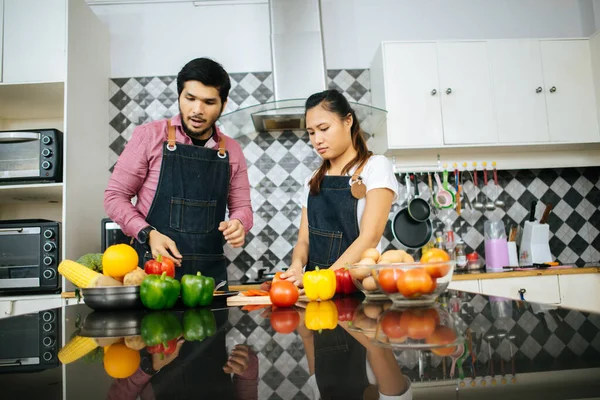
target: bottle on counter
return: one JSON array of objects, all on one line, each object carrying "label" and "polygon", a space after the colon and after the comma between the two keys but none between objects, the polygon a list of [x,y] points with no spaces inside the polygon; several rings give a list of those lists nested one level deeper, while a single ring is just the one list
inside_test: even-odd
[{"label": "bottle on counter", "polygon": [[455,254],[456,266],[455,270],[465,270],[467,266],[467,260],[465,248],[465,245],[463,241],[459,239],[456,244],[454,254]]},{"label": "bottle on counter", "polygon": [[443,241],[442,232],[440,231],[436,231],[435,236],[435,242],[434,246],[435,248],[444,249],[444,245]]},{"label": "bottle on counter", "polygon": [[446,219],[445,223],[444,240],[446,249],[451,255],[454,253],[454,249],[456,244],[455,235],[455,233],[453,229],[452,224],[450,219]]}]

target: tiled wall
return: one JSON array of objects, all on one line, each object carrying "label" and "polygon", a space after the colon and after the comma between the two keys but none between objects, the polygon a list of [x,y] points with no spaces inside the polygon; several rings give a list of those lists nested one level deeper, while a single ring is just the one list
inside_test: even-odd
[{"label": "tiled wall", "polygon": [[[532,199],[538,199],[537,218],[541,216],[545,204],[550,203],[555,207],[549,219],[552,254],[562,262],[582,265],[600,261],[600,180],[600,168],[560,169],[499,171],[499,189],[491,184],[483,191],[492,199],[498,197],[505,202],[505,208],[483,214],[477,211],[464,210],[460,216],[454,212],[441,211],[434,219],[434,227],[449,219],[469,248],[483,254],[483,223],[488,218],[502,218],[506,225],[523,223]],[[255,222],[243,249],[225,249],[230,262],[228,270],[230,279],[248,280],[261,268],[271,269],[288,267],[297,234],[300,210],[298,194],[305,177],[320,164],[320,159],[310,146],[307,135],[303,132],[284,131],[275,133],[261,133],[236,138],[243,148],[248,163]],[[113,166],[136,125],[171,116],[178,112],[175,76],[112,79],[110,83],[110,145],[109,168]],[[232,89],[225,113],[244,107],[273,100],[273,82],[271,72],[231,73]],[[370,104],[369,70],[329,70],[329,87],[343,91],[351,101]],[[401,247],[394,239],[389,223],[384,235],[384,248]],[[463,187],[473,202],[476,190],[468,180]],[[390,214],[390,221],[401,205],[395,204]],[[421,193],[428,197],[427,187],[421,182]],[[399,198],[404,199],[404,187]],[[478,200],[485,202],[484,194]]]}]

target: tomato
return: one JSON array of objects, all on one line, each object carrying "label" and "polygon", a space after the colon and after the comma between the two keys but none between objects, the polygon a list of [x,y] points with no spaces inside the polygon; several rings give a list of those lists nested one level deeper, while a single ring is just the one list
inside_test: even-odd
[{"label": "tomato", "polygon": [[292,309],[274,309],[270,316],[270,322],[273,329],[277,332],[283,334],[288,334],[293,332],[297,327],[300,321],[300,317],[297,311]]},{"label": "tomato", "polygon": [[441,263],[439,264],[434,264],[425,266],[427,273],[434,279],[445,276],[449,271],[450,266],[447,264],[441,264],[450,261],[450,255],[445,251],[441,249],[436,248],[432,248],[423,255],[421,259],[421,263]]},{"label": "tomato", "polygon": [[[435,330],[431,335],[426,338],[426,343],[433,345],[447,345],[455,342],[457,338],[456,334],[453,329],[447,326],[437,326]],[[449,356],[456,350],[456,346],[452,346],[448,347],[444,347],[430,350],[435,354],[442,356]]]},{"label": "tomato", "polygon": [[400,275],[404,273],[402,270],[393,268],[386,268],[379,271],[378,276],[378,280],[379,284],[384,291],[388,293],[394,293],[398,292],[397,281]]},{"label": "tomato", "polygon": [[420,339],[424,339],[430,336],[435,331],[436,325],[436,319],[437,313],[433,310],[428,310],[416,309],[414,310],[408,310],[404,311],[400,318],[400,323],[401,329],[406,329],[407,334],[410,338],[419,340]]},{"label": "tomato", "polygon": [[272,281],[272,283],[274,283],[282,280],[281,277],[282,272],[280,271],[278,272],[276,272]]},{"label": "tomato", "polygon": [[406,338],[408,330],[406,326],[400,323],[401,319],[402,311],[390,310],[385,313],[382,317],[380,324],[381,329],[386,336],[390,339],[397,339]]},{"label": "tomato", "polygon": [[425,269],[421,268],[414,268],[406,271],[398,277],[397,284],[398,291],[404,296],[409,298],[416,297],[433,292],[436,286],[435,282]]},{"label": "tomato", "polygon": [[292,283],[288,281],[278,281],[273,284],[269,293],[270,298],[273,305],[280,307],[290,307],[294,305],[297,301],[299,297],[299,293],[297,287]]}]

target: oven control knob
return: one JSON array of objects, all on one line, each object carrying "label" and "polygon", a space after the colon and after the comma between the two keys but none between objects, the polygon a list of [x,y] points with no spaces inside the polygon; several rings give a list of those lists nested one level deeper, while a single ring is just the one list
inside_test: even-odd
[{"label": "oven control knob", "polygon": [[55,243],[51,242],[46,242],[43,247],[44,251],[47,252],[51,252],[55,250],[56,248],[56,247]]},{"label": "oven control knob", "polygon": [[45,336],[42,341],[43,345],[47,347],[51,347],[55,344],[55,340],[54,338],[50,336]]},{"label": "oven control knob", "polygon": [[53,321],[55,317],[54,313],[50,311],[47,311],[42,314],[42,319],[43,321],[48,323],[53,322]]},{"label": "oven control knob", "polygon": [[48,352],[45,352],[43,355],[43,359],[48,362],[49,361],[51,361],[53,357],[52,353]]},{"label": "oven control knob", "polygon": [[50,229],[46,229],[43,234],[44,238],[48,239],[52,239],[50,238],[54,237],[54,231]]},{"label": "oven control knob", "polygon": [[52,138],[49,136],[43,136],[42,138],[42,142],[44,145],[48,145],[52,143]]},{"label": "oven control knob", "polygon": [[[51,256],[47,256],[43,258],[43,264],[47,266],[49,266],[53,264],[54,260],[55,259]],[[44,271],[44,276],[45,278],[48,272],[48,275],[52,275],[50,278],[54,276],[54,271],[50,269]]]},{"label": "oven control knob", "polygon": [[53,327],[54,326],[50,323],[44,323],[42,327],[42,328],[44,332],[48,332],[52,331]]},{"label": "oven control knob", "polygon": [[43,149],[41,154],[45,157],[49,157],[53,154],[51,150],[47,148]]},{"label": "oven control knob", "polygon": [[47,170],[51,169],[52,165],[52,163],[48,161],[43,161],[41,165],[42,169]]},{"label": "oven control knob", "polygon": [[43,277],[46,279],[53,279],[56,275],[56,271],[55,273],[54,269],[45,269],[43,273]]}]

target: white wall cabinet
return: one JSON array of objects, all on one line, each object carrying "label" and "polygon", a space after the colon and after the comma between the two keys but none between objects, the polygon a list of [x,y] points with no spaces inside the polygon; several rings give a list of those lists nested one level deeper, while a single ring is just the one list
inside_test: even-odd
[{"label": "white wall cabinet", "polygon": [[385,154],[388,150],[461,148],[488,146],[548,145],[559,144],[600,143],[597,95],[600,91],[600,73],[592,69],[592,62],[600,65],[600,38],[592,38],[590,52],[590,39],[557,40],[517,39],[504,40],[447,42],[383,42],[373,61],[371,75],[373,105],[387,110],[387,133],[377,135],[369,142],[374,151]]},{"label": "white wall cabinet", "polygon": [[540,46],[544,77],[549,131],[551,142],[600,142],[600,136],[594,89],[589,40],[558,40],[546,41],[540,41]]},{"label": "white wall cabinet", "polygon": [[2,82],[3,76],[2,71],[3,73],[3,63],[2,59],[3,51],[3,39],[4,25],[3,27],[4,21],[4,0],[0,0],[0,82]]},{"label": "white wall cabinet", "polygon": [[410,147],[443,145],[442,115],[440,101],[441,96],[439,88],[438,72],[437,51],[435,43],[408,43],[406,44],[391,44],[385,47],[385,84],[387,88],[385,102],[388,113],[388,125],[395,133],[390,136],[389,141],[390,147]]},{"label": "white wall cabinet", "polygon": [[497,40],[488,42],[493,90],[495,100],[499,143],[526,143],[549,142],[548,121],[546,111],[546,87],[544,83],[539,40]]},{"label": "white wall cabinet", "polygon": [[438,56],[439,74],[441,89],[444,138],[444,144],[471,144],[496,143],[498,139],[489,67],[489,60],[486,42],[440,42],[438,46]]},{"label": "white wall cabinet", "polygon": [[64,81],[66,76],[66,58],[67,0],[4,0],[3,63],[3,83],[52,82]]}]

